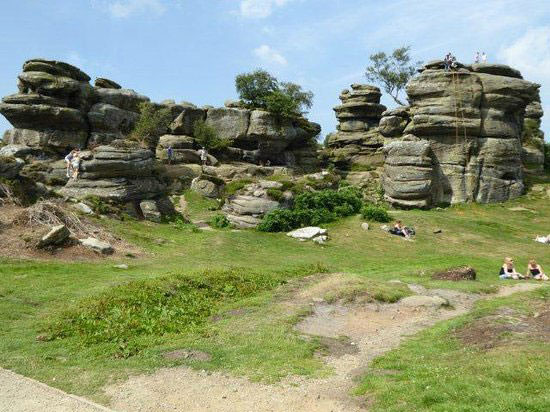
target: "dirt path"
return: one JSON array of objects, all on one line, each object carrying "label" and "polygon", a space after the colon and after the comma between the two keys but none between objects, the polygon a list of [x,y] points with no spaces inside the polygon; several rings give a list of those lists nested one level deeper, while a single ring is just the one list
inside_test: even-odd
[{"label": "dirt path", "polygon": [[[303,304],[305,298],[313,308],[313,313],[296,326],[303,335],[318,336],[328,346],[330,354],[323,359],[335,372],[327,378],[309,379],[298,377],[289,378],[275,385],[253,383],[244,378],[233,377],[219,372],[210,374],[198,372],[186,367],[162,369],[151,375],[134,376],[124,383],[106,388],[113,408],[122,411],[167,411],[184,410],[189,412],[198,411],[354,411],[364,410],[367,405],[365,400],[348,394],[355,384],[354,379],[364,374],[371,360],[398,346],[403,339],[440,321],[464,314],[469,311],[480,296],[449,290],[426,289],[417,285],[408,286],[416,295],[401,300],[394,304],[380,304],[376,303],[343,305],[325,303],[321,297],[324,290],[335,287],[337,281],[330,277],[325,280],[325,287],[315,285],[313,289],[296,297],[298,302]],[[525,283],[502,287],[496,297],[537,288],[541,284]]]},{"label": "dirt path", "polygon": [[61,391],[29,378],[24,377],[7,370],[0,368],[0,412],[47,412],[51,411],[60,412],[88,412],[111,411],[111,410],[82,398]]}]

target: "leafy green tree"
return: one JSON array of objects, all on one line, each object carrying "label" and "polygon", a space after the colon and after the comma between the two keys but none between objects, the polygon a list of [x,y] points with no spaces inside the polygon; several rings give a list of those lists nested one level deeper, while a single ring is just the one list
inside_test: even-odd
[{"label": "leafy green tree", "polygon": [[233,142],[229,139],[225,139],[218,136],[217,131],[213,127],[209,125],[203,120],[199,120],[194,123],[194,127],[193,132],[194,138],[197,143],[209,151],[214,150],[220,150],[226,148]]},{"label": "leafy green tree", "polygon": [[252,108],[264,109],[283,117],[298,117],[304,114],[306,109],[310,109],[312,105],[313,95],[312,91],[304,91],[301,86],[290,82],[280,82],[273,76],[265,70],[259,69],[253,72],[236,75],[236,89],[242,101]]},{"label": "leafy green tree", "polygon": [[169,109],[160,107],[148,102],[144,102],[140,104],[140,116],[129,136],[129,139],[139,142],[142,146],[146,147],[153,148],[157,145],[159,137],[167,131],[168,127],[172,120],[172,116]]},{"label": "leafy green tree", "polygon": [[384,52],[378,52],[370,56],[372,65],[367,67],[365,75],[368,80],[380,85],[400,106],[405,104],[399,99],[399,95],[409,80],[414,76],[416,69],[422,62],[411,63],[411,58],[409,54],[410,50],[410,46],[406,46],[395,49],[389,56]]},{"label": "leafy green tree", "polygon": [[238,74],[235,81],[236,89],[240,97],[246,104],[256,108],[267,108],[267,97],[279,88],[277,79],[265,70],[259,69],[249,73]]}]

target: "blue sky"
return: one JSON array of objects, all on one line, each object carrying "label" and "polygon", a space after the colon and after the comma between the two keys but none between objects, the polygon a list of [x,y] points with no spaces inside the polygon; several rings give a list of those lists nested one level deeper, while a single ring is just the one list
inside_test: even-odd
[{"label": "blue sky", "polygon": [[[432,60],[451,50],[463,62],[471,61],[476,50],[486,51],[491,62],[509,64],[521,70],[525,78],[542,84],[542,99],[548,118],[542,123],[548,139],[550,135],[550,1],[542,0],[297,0],[0,0],[0,96],[16,92],[16,77],[26,59],[37,57],[64,60],[80,67],[92,77],[108,77],[157,101],[170,98],[201,104],[222,105],[227,98],[235,98],[234,81],[235,74],[263,67],[283,80],[297,82],[315,93],[314,105],[308,117],[322,124],[324,135],[334,130],[336,123],[332,107],[338,103],[338,93],[354,82],[365,82],[364,71],[370,54],[380,50],[390,51],[402,45],[411,45],[415,60]],[[0,133],[11,126],[0,115]],[[392,100],[384,97],[382,102],[393,107]]]}]

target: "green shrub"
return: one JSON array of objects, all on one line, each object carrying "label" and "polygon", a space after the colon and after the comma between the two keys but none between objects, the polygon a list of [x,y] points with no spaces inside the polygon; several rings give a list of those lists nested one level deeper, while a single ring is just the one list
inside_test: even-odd
[{"label": "green shrub", "polygon": [[172,120],[172,116],[170,110],[167,108],[161,108],[149,102],[144,102],[139,105],[140,111],[140,116],[129,136],[129,139],[139,142],[143,147],[152,148],[157,146],[159,137],[166,132],[168,127]]},{"label": "green shrub", "polygon": [[196,142],[201,146],[207,149],[208,151],[213,150],[221,150],[231,145],[232,140],[228,139],[220,138],[217,133],[216,129],[209,125],[202,119],[196,121],[193,126],[193,134]]},{"label": "green shrub", "polygon": [[239,190],[243,188],[248,184],[252,183],[252,179],[239,179],[241,180],[236,180],[229,183],[225,185],[224,189],[224,193],[226,197],[232,196],[233,195]]},{"label": "green shrub", "polygon": [[267,195],[272,199],[278,201],[279,201],[282,199],[283,195],[283,191],[280,189],[272,188],[268,188],[266,191]]},{"label": "green shrub", "polygon": [[365,206],[361,210],[361,214],[363,218],[369,221],[374,221],[382,223],[386,223],[392,221],[391,217],[388,212],[385,208],[380,206],[370,204]]},{"label": "green shrub", "polygon": [[96,213],[100,215],[118,215],[121,211],[119,207],[113,205],[97,196],[87,196],[84,200],[87,205]]},{"label": "green shrub", "polygon": [[219,214],[212,217],[209,222],[210,226],[220,229],[226,228],[230,226],[230,222],[226,216],[222,214]]},{"label": "green shrub", "polygon": [[300,227],[309,226],[315,226],[334,221],[340,217],[349,216],[359,212],[362,205],[361,194],[359,190],[353,187],[347,187],[338,191],[329,189],[317,192],[308,192],[299,194],[295,199],[294,205],[293,209],[275,210],[265,215],[262,221],[258,227],[258,230],[266,232],[274,232],[289,231]]}]

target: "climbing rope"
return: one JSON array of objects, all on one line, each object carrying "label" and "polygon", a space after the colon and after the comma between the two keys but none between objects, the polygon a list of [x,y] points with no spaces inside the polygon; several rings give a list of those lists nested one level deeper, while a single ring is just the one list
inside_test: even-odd
[{"label": "climbing rope", "polygon": [[[454,86],[454,92],[455,114],[455,127],[456,143],[458,143],[459,137],[459,123],[461,120],[464,134],[464,140],[467,141],[467,134],[465,120],[464,112],[464,108],[462,104],[462,93],[459,89],[459,77],[458,72],[452,71],[451,73]],[[460,117],[458,116],[460,111]]]}]

